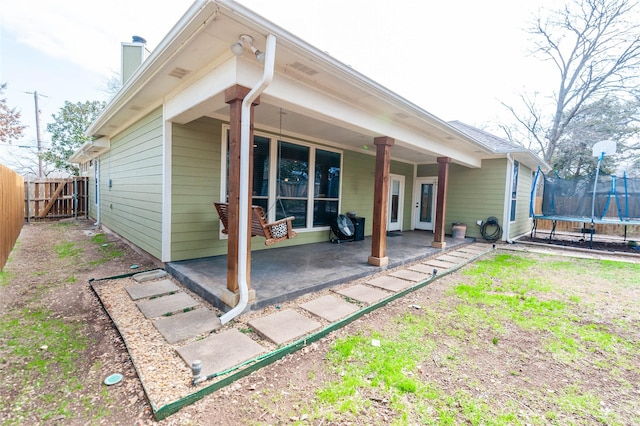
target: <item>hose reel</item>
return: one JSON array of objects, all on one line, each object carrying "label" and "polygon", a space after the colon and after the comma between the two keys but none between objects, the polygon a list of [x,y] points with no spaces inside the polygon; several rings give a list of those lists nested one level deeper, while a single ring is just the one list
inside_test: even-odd
[{"label": "hose reel", "polygon": [[480,232],[483,238],[488,241],[494,242],[501,238],[502,234],[502,227],[500,226],[497,218],[491,215],[481,226]]}]

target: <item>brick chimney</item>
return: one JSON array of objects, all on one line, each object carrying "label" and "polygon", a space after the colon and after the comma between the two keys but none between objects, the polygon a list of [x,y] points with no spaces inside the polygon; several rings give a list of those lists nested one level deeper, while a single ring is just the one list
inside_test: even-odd
[{"label": "brick chimney", "polygon": [[146,40],[139,36],[132,36],[132,42],[121,42],[121,81],[123,85],[126,83],[144,61],[150,53],[146,47]]}]

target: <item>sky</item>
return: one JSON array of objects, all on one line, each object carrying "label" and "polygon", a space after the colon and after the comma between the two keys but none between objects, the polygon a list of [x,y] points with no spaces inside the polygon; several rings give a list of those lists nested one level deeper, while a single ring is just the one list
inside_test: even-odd
[{"label": "sky", "polygon": [[[459,120],[481,128],[498,129],[498,124],[510,119],[500,101],[513,105],[519,92],[548,90],[553,77],[549,64],[539,62],[529,52],[531,43],[525,29],[544,0],[460,0],[438,1],[396,0],[392,2],[379,0],[237,0],[243,5],[318,48],[443,120]],[[9,105],[22,112],[22,123],[28,127],[23,138],[13,145],[32,146],[36,144],[34,91],[38,93],[42,139],[45,144],[50,140],[45,128],[66,101],[107,100],[106,84],[109,78],[119,74],[121,42],[129,42],[134,34],[144,37],[150,50],[154,49],[192,4],[194,0],[174,0],[163,2],[156,0],[32,0],[26,1],[0,0],[0,82],[8,85],[3,95]],[[0,162],[9,155],[9,149],[0,147]]]}]

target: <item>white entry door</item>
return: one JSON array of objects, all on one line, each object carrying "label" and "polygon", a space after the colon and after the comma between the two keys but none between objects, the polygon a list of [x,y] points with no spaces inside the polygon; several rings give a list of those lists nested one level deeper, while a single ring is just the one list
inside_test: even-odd
[{"label": "white entry door", "polygon": [[400,175],[390,175],[389,196],[389,205],[387,229],[389,231],[398,231],[402,230],[403,203],[404,199],[403,195],[404,193],[404,189],[405,177]]},{"label": "white entry door", "polygon": [[414,196],[416,213],[415,216],[415,224],[413,228],[423,230],[434,230],[437,187],[437,178],[432,177],[430,178],[417,178],[415,192]]}]

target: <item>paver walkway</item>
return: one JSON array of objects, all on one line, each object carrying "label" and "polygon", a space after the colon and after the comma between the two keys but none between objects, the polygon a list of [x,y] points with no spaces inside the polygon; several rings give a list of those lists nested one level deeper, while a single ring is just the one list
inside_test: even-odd
[{"label": "paver walkway", "polygon": [[[164,274],[145,274],[133,279],[139,282],[125,288],[128,294],[146,318],[150,320],[167,342],[171,344],[189,368],[196,359],[202,362],[202,377],[218,374],[270,351],[234,328],[224,330],[217,316],[208,304],[199,303],[168,279],[157,280]],[[338,289],[331,295],[323,295],[290,308],[252,319],[249,324],[256,333],[276,345],[283,345],[312,334],[325,324],[340,321],[366,307],[379,302],[411,287],[426,281],[434,275],[466,263],[472,259],[491,250],[491,245],[475,243],[424,260],[419,263],[393,270],[360,284],[354,284]]]}]

